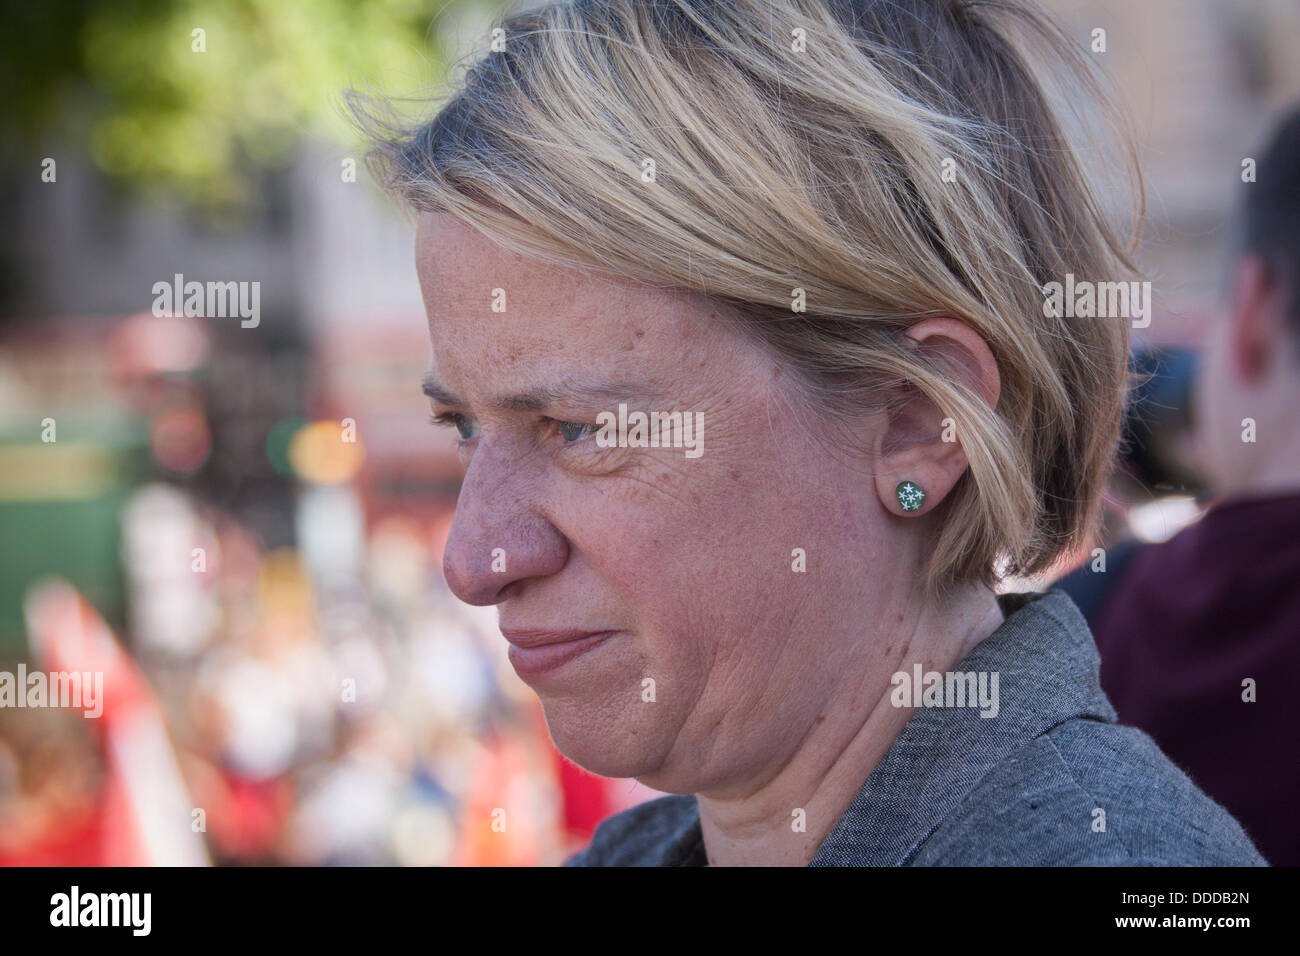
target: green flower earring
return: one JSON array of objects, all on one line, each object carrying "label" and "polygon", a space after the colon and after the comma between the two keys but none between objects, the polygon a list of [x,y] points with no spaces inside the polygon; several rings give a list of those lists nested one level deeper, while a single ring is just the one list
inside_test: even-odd
[{"label": "green flower earring", "polygon": [[926,495],[918,485],[908,479],[897,485],[896,494],[900,505],[905,512],[910,512],[918,510],[924,502]]}]

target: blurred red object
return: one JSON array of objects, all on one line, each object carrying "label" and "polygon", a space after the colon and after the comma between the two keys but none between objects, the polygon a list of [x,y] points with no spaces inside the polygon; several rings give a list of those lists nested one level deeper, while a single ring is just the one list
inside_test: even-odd
[{"label": "blurred red object", "polygon": [[12,846],[0,845],[0,867],[21,866],[99,866],[108,864],[104,854],[108,825],[103,801],[83,812],[60,816],[58,824],[45,827],[42,832]]},{"label": "blurred red object", "polygon": [[563,799],[563,821],[566,835],[571,842],[585,844],[589,841],[597,825],[616,809],[609,797],[608,790],[612,780],[591,774],[566,759],[551,745],[558,767],[558,773]]},{"label": "blurred red object", "polygon": [[102,712],[90,718],[103,748],[106,777],[99,805],[84,819],[60,820],[58,830],[38,845],[11,850],[10,854],[34,866],[42,861],[108,865],[203,865],[209,862],[203,840],[191,826],[192,812],[167,736],[160,707],[143,675],[96,611],[65,581],[51,581],[35,586],[28,596],[26,610],[33,655],[39,666],[50,671],[102,675],[96,707],[102,706]]}]

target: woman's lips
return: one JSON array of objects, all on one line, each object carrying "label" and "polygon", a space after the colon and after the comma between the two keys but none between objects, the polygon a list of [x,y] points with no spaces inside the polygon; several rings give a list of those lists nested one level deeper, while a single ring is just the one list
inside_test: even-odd
[{"label": "woman's lips", "polygon": [[555,670],[595,648],[616,632],[611,631],[545,630],[509,629],[502,627],[502,633],[510,644],[508,657],[517,674],[523,679],[540,676]]}]

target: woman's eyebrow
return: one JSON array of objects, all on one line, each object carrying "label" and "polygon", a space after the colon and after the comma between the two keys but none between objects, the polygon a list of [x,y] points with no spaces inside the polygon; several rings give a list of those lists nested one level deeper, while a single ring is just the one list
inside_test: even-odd
[{"label": "woman's eyebrow", "polygon": [[454,406],[462,404],[460,399],[444,387],[430,374],[426,374],[421,381],[421,389],[424,395],[432,400],[445,405]]},{"label": "woman's eyebrow", "polygon": [[[654,391],[645,387],[615,382],[589,382],[566,378],[553,385],[542,386],[523,392],[500,396],[489,403],[492,407],[508,411],[538,412],[561,402],[594,403],[626,402],[630,405],[640,403],[654,405],[657,399]],[[439,403],[452,406],[463,405],[463,401],[429,374],[422,381],[422,390],[425,395]]]}]

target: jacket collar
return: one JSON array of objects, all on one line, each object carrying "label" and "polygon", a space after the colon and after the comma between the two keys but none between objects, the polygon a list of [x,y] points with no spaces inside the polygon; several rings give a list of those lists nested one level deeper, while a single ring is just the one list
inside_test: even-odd
[{"label": "jacket collar", "polygon": [[1099,684],[1099,654],[1085,620],[1071,599],[1060,590],[997,595],[1006,619],[991,635],[975,647],[955,669],[999,674],[999,709],[996,717],[984,718],[976,707],[919,708],[873,772],[812,860],[810,866],[903,865],[995,765],[1056,725],[1080,716],[1114,723],[1116,715]]}]

